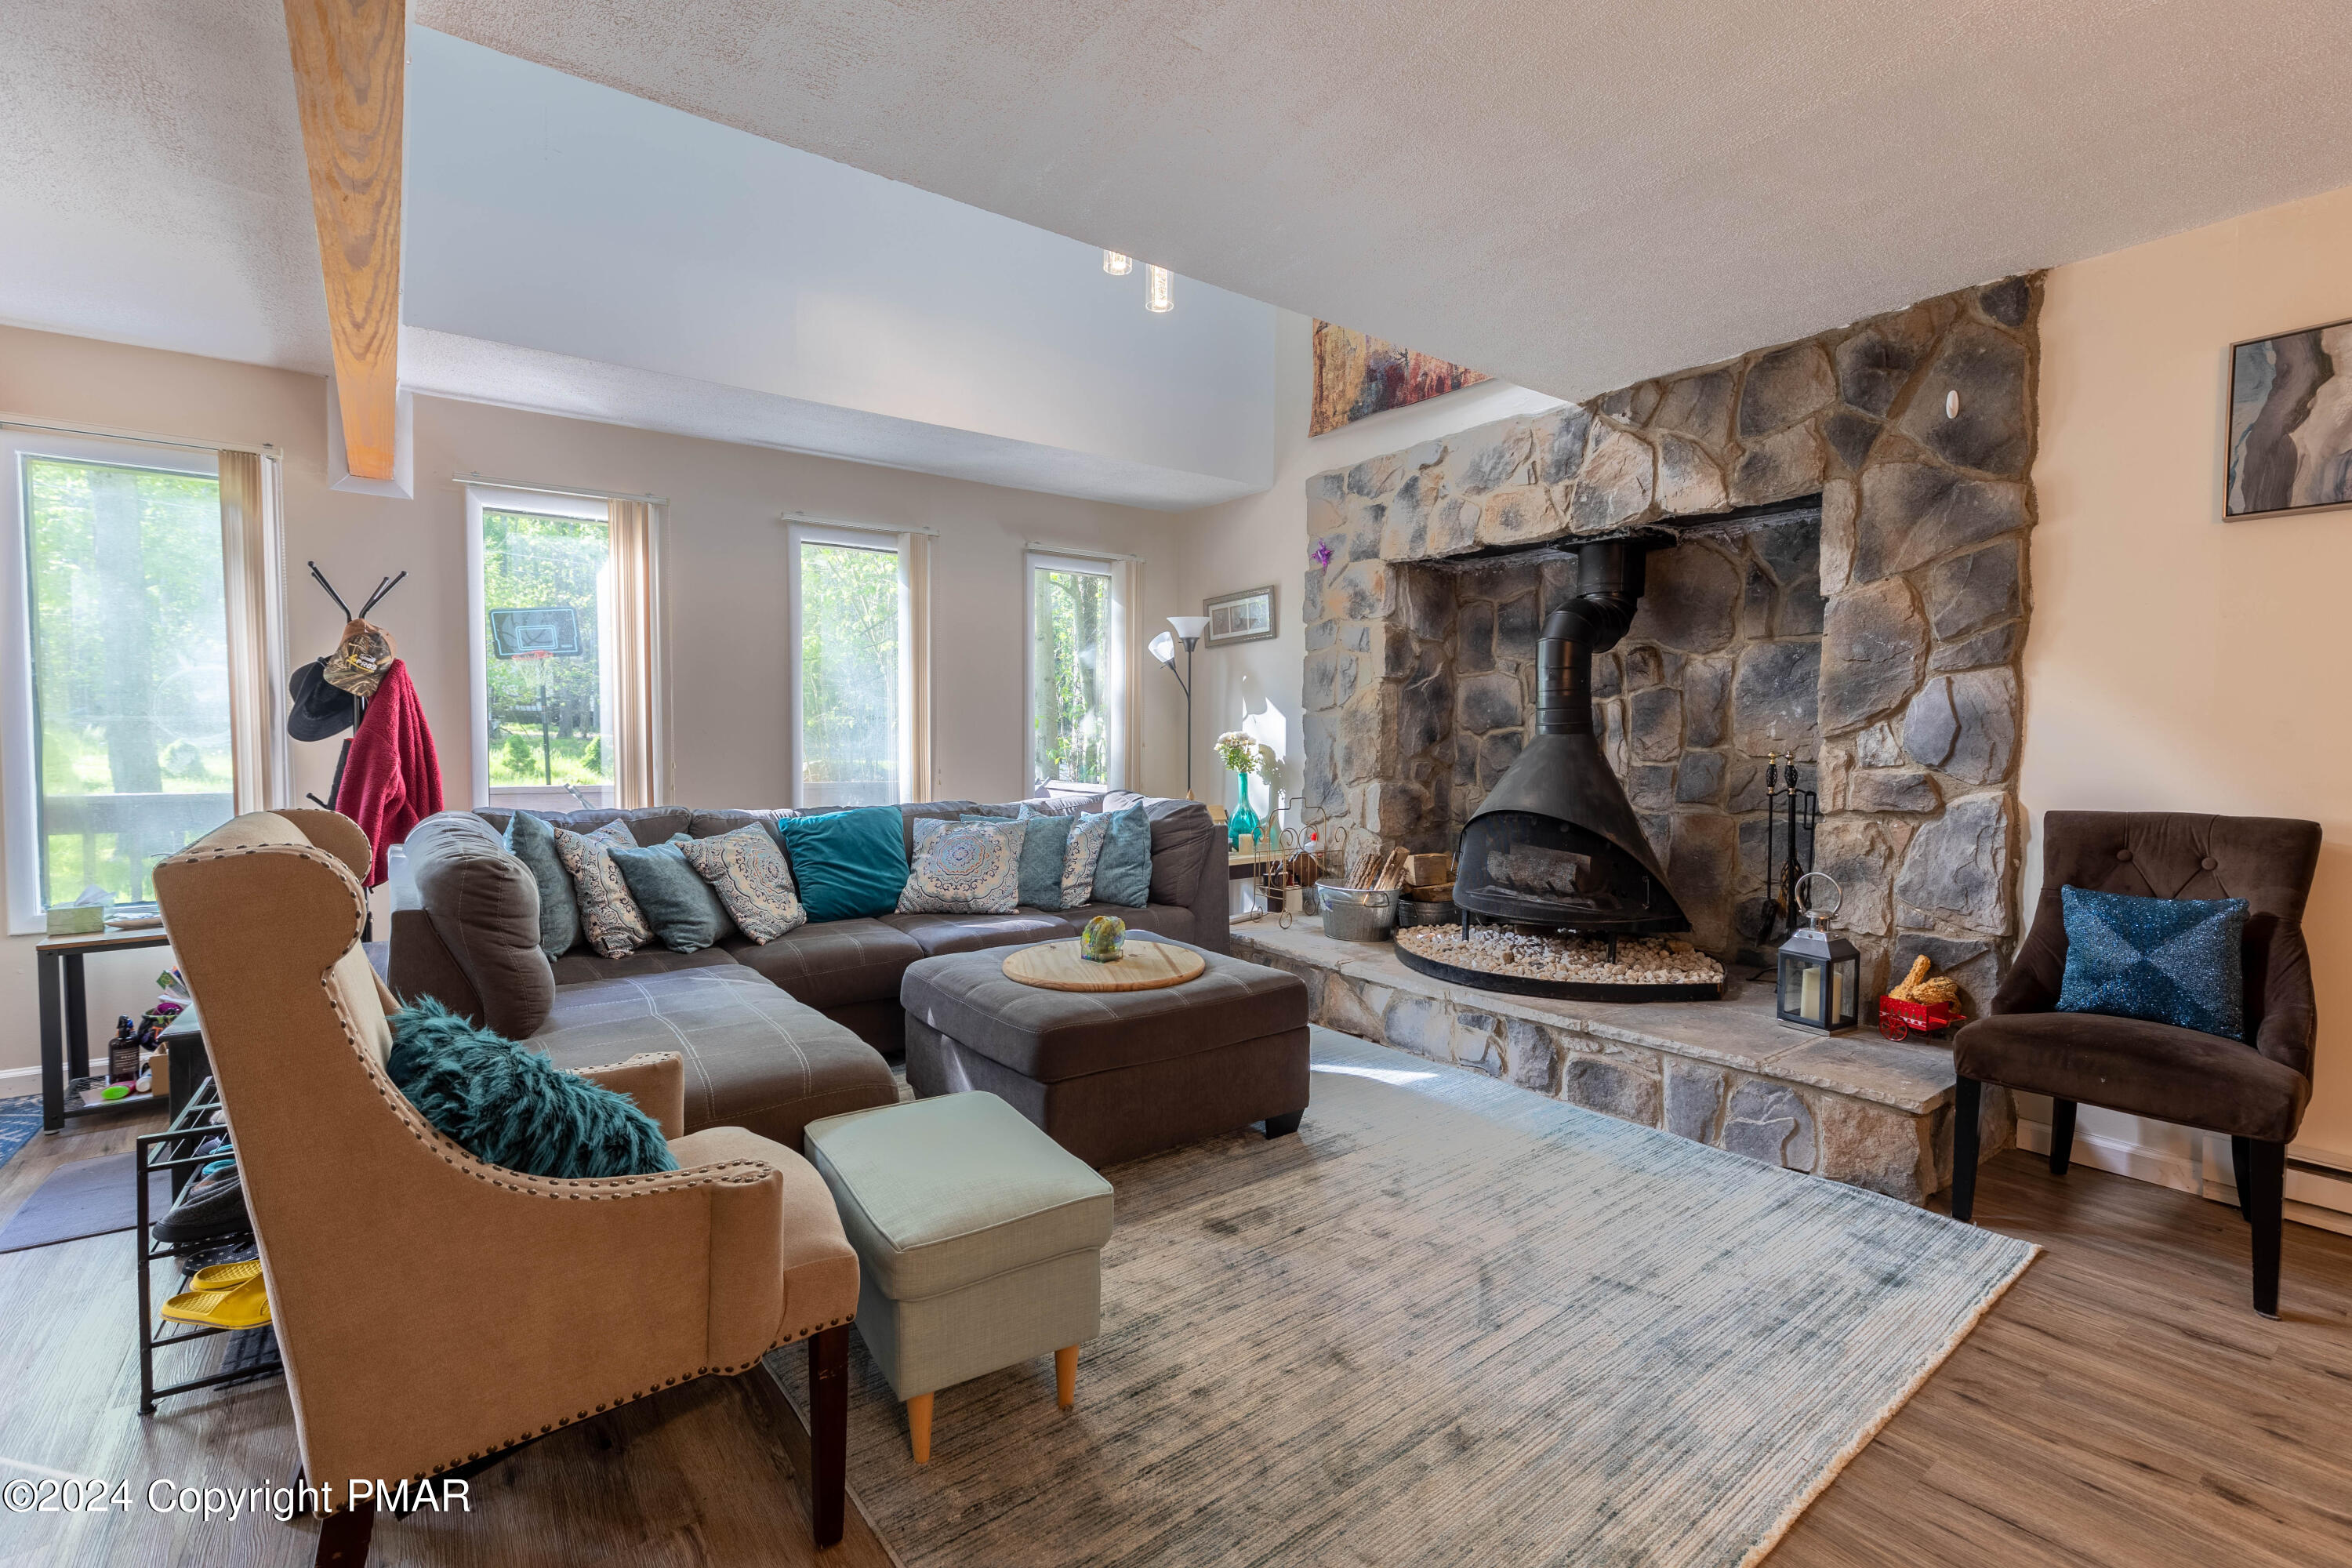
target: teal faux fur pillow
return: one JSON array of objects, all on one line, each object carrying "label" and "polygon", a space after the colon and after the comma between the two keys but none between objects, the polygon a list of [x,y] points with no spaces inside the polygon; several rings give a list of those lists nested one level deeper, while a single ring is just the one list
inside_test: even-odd
[{"label": "teal faux fur pillow", "polygon": [[436,998],[425,997],[390,1016],[394,1043],[386,1066],[394,1082],[434,1127],[484,1162],[520,1173],[548,1177],[578,1178],[653,1173],[678,1169],[657,1124],[626,1097],[557,1067],[551,1059],[450,1013]]}]

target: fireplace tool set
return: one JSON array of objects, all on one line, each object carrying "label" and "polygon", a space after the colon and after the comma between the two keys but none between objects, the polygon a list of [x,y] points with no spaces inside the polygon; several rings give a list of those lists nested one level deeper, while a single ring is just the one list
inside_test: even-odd
[{"label": "fireplace tool set", "polygon": [[1767,873],[1766,892],[1750,930],[1745,932],[1758,948],[1769,949],[1780,937],[1797,931],[1804,911],[1797,893],[1798,882],[1811,871],[1818,812],[1817,792],[1802,786],[1796,753],[1775,751],[1766,758]]}]

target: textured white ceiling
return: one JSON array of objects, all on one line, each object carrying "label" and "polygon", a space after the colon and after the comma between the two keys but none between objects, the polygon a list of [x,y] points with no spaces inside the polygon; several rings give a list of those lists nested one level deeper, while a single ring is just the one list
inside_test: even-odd
[{"label": "textured white ceiling", "polygon": [[324,301],[282,8],[278,0],[207,0],[202,5],[135,0],[6,0],[0,4],[0,321],[324,374],[331,364]]},{"label": "textured white ceiling", "polygon": [[2054,265],[2352,182],[2352,32],[2343,0],[413,0],[415,21],[1301,311],[1315,312],[1561,395],[1582,395],[2023,268]]}]

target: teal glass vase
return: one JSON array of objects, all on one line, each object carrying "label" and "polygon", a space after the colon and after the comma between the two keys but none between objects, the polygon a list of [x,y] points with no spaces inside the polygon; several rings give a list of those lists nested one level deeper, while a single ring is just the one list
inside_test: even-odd
[{"label": "teal glass vase", "polygon": [[1242,848],[1244,837],[1254,840],[1260,831],[1260,820],[1250,804],[1249,773],[1236,772],[1240,805],[1228,822],[1229,850],[1237,852]]}]

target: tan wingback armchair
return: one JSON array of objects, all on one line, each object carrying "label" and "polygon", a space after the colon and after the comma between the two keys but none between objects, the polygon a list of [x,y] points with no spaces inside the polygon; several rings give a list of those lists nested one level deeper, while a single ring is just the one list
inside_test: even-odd
[{"label": "tan wingback armchair", "polygon": [[[858,1294],[857,1265],[824,1182],[798,1153],[733,1126],[684,1135],[680,1058],[644,1057],[587,1075],[631,1095],[661,1123],[681,1168],[672,1173],[593,1180],[547,1180],[482,1163],[435,1130],[386,1076],[392,1000],[360,948],[369,844],[353,822],[327,811],[242,816],[157,867],[154,882],[169,934],[196,1002],[240,1163],[308,1477],[341,1506],[346,1478],[400,1480],[471,1469],[499,1453],[653,1392],[704,1375],[741,1373],[772,1406],[761,1355],[793,1341],[810,1341],[814,1414],[813,1512],[821,1546],[841,1535],[847,1326]],[[318,1562],[363,1563],[374,1510],[363,1503],[327,1518]]]}]

